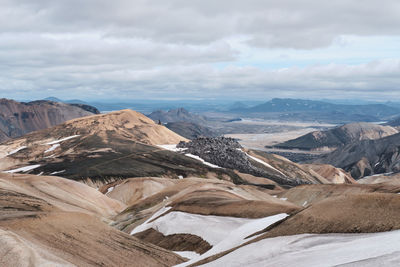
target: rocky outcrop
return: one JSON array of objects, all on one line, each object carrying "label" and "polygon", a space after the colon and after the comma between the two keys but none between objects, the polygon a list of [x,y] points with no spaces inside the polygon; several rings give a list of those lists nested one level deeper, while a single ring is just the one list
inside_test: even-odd
[{"label": "rocky outcrop", "polygon": [[246,173],[261,177],[265,177],[274,181],[282,185],[288,185],[293,186],[306,183],[308,182],[299,179],[287,177],[279,171],[273,168],[269,171],[263,168],[259,162],[253,159],[243,151],[241,146],[236,139],[223,137],[218,137],[216,138],[198,138],[188,142],[180,142],[177,146],[178,148],[185,149],[185,153],[193,154],[212,164],[225,168],[233,169],[243,173]]},{"label": "rocky outcrop", "polygon": [[87,116],[100,113],[95,107],[87,105],[73,104],[74,105],[42,100],[25,103],[22,103],[7,99],[0,99],[0,142],[12,138],[18,137],[33,131],[44,129],[60,124],[68,120],[80,117]]}]

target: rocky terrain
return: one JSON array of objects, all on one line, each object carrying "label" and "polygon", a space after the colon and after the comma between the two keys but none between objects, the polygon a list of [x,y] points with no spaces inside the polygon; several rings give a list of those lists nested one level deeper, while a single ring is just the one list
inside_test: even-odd
[{"label": "rocky terrain", "polygon": [[255,157],[253,158],[243,151],[241,146],[235,139],[223,137],[216,138],[198,138],[189,142],[180,142],[177,146],[177,148],[185,149],[185,153],[192,154],[198,156],[207,162],[209,162],[217,166],[232,169],[238,170],[239,172],[246,173],[261,177],[267,177],[271,180],[283,185],[296,185],[305,183],[308,181],[302,181],[296,178],[288,178],[279,171],[272,167],[270,168],[269,172],[262,168],[258,167],[260,164]]},{"label": "rocky terrain", "polygon": [[2,98],[4,99],[0,99],[0,142],[13,138],[21,136],[30,132],[48,128],[71,119],[100,113],[95,107],[79,104],[67,104],[48,101],[36,101],[25,103],[16,102],[16,101]]},{"label": "rocky terrain", "polygon": [[316,131],[305,135],[298,138],[275,145],[274,147],[286,149],[315,150],[333,150],[339,147],[362,140],[373,140],[378,139],[398,133],[398,130],[390,126],[384,126],[368,123],[352,123],[324,131]]}]

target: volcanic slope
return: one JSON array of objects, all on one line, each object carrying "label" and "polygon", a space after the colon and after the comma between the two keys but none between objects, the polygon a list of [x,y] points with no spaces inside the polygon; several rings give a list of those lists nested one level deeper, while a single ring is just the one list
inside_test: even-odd
[{"label": "volcanic slope", "polygon": [[0,142],[13,138],[21,136],[30,132],[48,128],[66,121],[72,119],[85,116],[89,116],[100,112],[95,108],[87,105],[58,103],[50,101],[36,101],[24,103],[2,98],[4,99],[0,99]]},{"label": "volcanic slope", "polygon": [[3,171],[16,172],[28,172],[36,174],[61,174],[65,177],[75,179],[117,177],[132,177],[153,175],[158,176],[179,172],[183,173],[194,171],[193,166],[201,167],[203,171],[207,170],[206,166],[196,160],[153,146],[157,144],[174,144],[186,139],[174,133],[163,126],[157,124],[142,114],[131,110],[123,110],[106,114],[97,115],[71,120],[52,128],[32,133],[16,139],[10,140],[1,144],[0,161],[0,167]]},{"label": "volcanic slope", "polygon": [[399,133],[398,130],[390,126],[385,126],[369,123],[350,123],[352,124],[347,124],[325,131],[316,131],[286,142],[276,145],[277,148],[310,150],[327,149],[333,149],[362,140],[373,140]]},{"label": "volcanic slope", "polygon": [[96,190],[81,183],[56,177],[8,174],[0,174],[0,266],[170,266],[183,262],[182,258],[171,252],[130,236],[111,227],[107,223],[113,215],[119,212],[124,208],[124,204],[108,198]]}]

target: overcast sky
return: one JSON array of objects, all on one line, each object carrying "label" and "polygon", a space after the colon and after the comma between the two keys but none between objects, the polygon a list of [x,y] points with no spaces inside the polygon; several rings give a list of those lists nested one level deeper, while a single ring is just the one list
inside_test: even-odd
[{"label": "overcast sky", "polygon": [[14,0],[0,0],[0,97],[19,99],[38,99],[51,96],[67,99],[99,100],[104,99],[128,100],[133,99],[269,99],[273,97],[312,98],[360,98],[372,100],[400,100],[400,0],[221,0]]}]

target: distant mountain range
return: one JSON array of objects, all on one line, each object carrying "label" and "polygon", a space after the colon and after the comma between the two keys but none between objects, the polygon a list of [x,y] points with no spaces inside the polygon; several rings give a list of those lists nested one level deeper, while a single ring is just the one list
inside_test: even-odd
[{"label": "distant mountain range", "polygon": [[360,105],[336,104],[320,101],[296,99],[282,99],[276,98],[265,103],[251,107],[238,107],[230,110],[231,112],[240,113],[253,116],[256,114],[259,116],[263,114],[275,114],[275,118],[285,120],[313,120],[328,121],[342,123],[361,121],[369,122],[385,120],[389,120],[400,114],[400,108],[386,105],[384,104],[366,104]]}]

